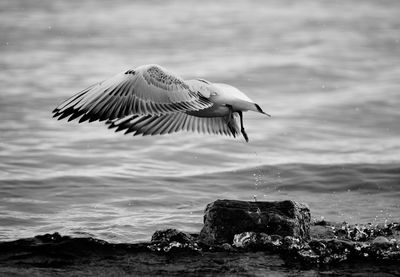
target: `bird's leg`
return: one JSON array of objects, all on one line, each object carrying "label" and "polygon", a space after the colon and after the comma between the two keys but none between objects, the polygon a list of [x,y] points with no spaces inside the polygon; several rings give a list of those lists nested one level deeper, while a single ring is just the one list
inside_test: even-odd
[{"label": "bird's leg", "polygon": [[236,137],[237,131],[235,127],[235,120],[233,116],[232,106],[228,105],[225,105],[229,108],[229,112],[226,118],[227,125],[230,131],[234,137]]},{"label": "bird's leg", "polygon": [[249,140],[247,134],[245,131],[243,123],[243,116],[242,111],[237,112],[239,113],[240,119],[241,128],[241,132],[247,143]]}]

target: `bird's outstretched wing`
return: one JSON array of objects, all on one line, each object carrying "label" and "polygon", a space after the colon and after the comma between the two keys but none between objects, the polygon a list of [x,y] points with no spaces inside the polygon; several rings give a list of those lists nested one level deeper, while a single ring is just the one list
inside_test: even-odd
[{"label": "bird's outstretched wing", "polygon": [[207,96],[194,89],[182,79],[157,65],[145,65],[132,70],[128,70],[100,83],[91,86],[68,99],[58,106],[53,112],[55,117],[62,119],[69,116],[69,121],[80,117],[79,122],[101,120],[111,120],[133,114],[138,115],[143,115],[148,114],[152,115],[167,114],[172,112],[193,111],[205,109],[214,105],[207,98]]},{"label": "bird's outstretched wing", "polygon": [[155,115],[131,115],[121,119],[110,120],[105,123],[109,124],[109,128],[116,128],[116,131],[126,130],[124,134],[132,133],[135,135],[159,135],[173,133],[181,131],[188,131],[209,134],[214,134],[231,136],[236,137],[239,133],[239,127],[237,123],[236,113],[232,114],[232,117],[198,117],[189,115],[181,112],[173,113]]}]

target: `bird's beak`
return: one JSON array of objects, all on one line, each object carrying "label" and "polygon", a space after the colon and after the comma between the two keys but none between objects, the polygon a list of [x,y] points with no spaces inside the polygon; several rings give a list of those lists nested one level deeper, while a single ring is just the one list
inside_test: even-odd
[{"label": "bird's beak", "polygon": [[263,110],[261,113],[269,117],[271,117],[271,115],[267,113],[266,114]]},{"label": "bird's beak", "polygon": [[255,104],[256,107],[258,112],[262,113],[263,114],[269,116],[267,117],[271,117],[271,115],[264,112],[258,104]]}]

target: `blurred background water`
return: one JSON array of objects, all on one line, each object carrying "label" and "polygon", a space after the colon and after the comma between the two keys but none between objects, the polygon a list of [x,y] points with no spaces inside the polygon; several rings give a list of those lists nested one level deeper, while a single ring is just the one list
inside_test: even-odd
[{"label": "blurred background water", "polygon": [[[314,218],[324,217],[329,220],[356,223],[400,221],[400,2],[395,0],[337,1],[295,0],[241,1],[107,1],[1,0],[0,8],[0,241],[8,240],[56,231],[68,235],[87,235],[113,242],[130,242],[148,240],[154,230],[171,227],[191,232],[200,231],[204,206],[217,199],[266,200],[292,199],[308,203]],[[124,70],[148,63],[157,63],[186,78],[200,77],[212,81],[224,82],[237,86],[271,115],[272,119],[250,112],[245,114],[245,123],[251,143],[223,137],[183,133],[166,136],[144,137],[124,136],[106,129],[103,123],[82,124],[51,119],[51,111],[63,100],[84,88]]]}]

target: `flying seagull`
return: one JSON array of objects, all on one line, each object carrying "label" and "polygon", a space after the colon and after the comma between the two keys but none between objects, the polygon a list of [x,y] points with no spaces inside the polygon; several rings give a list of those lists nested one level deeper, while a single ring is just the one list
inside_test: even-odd
[{"label": "flying seagull", "polygon": [[78,122],[90,121],[106,121],[110,128],[114,128],[118,131],[125,130],[125,134],[132,132],[135,135],[152,135],[172,133],[185,130],[202,133],[216,134],[237,137],[239,133],[238,116],[240,117],[240,132],[248,143],[248,138],[243,125],[243,112],[249,110],[268,115],[254,102],[238,89],[230,85],[219,83],[212,83],[203,79],[185,80],[158,65],[153,64],[138,67],[119,74],[102,82],[93,85],[71,97],[62,103],[53,111],[54,117],[61,119],[69,117],[68,121],[80,118]]}]

